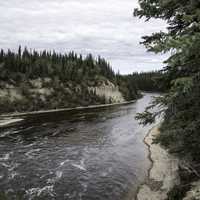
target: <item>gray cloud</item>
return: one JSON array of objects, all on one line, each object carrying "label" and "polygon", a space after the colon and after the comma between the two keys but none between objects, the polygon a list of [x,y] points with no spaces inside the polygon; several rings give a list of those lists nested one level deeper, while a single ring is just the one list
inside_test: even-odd
[{"label": "gray cloud", "polygon": [[1,48],[7,48],[16,49],[19,44],[37,49],[54,49],[61,52],[73,50],[82,54],[92,53],[95,55],[101,55],[109,60],[115,70],[124,73],[130,73],[134,71],[143,71],[161,68],[163,60],[166,56],[147,53],[144,47],[138,44],[141,40],[141,36],[165,29],[165,23],[158,20],[151,20],[148,24],[132,16],[133,9],[138,6],[137,0],[49,0],[35,0],[31,1],[23,0],[8,0],[0,3],[0,44]]}]

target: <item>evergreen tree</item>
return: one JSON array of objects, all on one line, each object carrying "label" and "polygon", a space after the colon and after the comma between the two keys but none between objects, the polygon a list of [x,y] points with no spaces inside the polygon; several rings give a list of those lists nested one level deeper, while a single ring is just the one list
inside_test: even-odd
[{"label": "evergreen tree", "polygon": [[[152,122],[160,113],[164,113],[164,121],[161,128],[161,133],[159,140],[161,143],[166,145],[175,151],[179,152],[182,156],[190,155],[193,161],[199,161],[200,157],[200,134],[199,130],[200,118],[200,91],[200,15],[200,0],[171,0],[167,1],[161,0],[139,0],[140,8],[135,10],[134,16],[145,17],[147,21],[151,18],[157,18],[166,20],[168,27],[166,32],[162,32],[154,33],[150,36],[143,37],[143,43],[148,49],[148,50],[156,53],[163,52],[170,52],[173,54],[164,62],[168,65],[164,68],[165,76],[163,81],[168,91],[164,96],[155,99],[151,106],[145,112],[138,115],[138,119],[143,119],[144,123]],[[163,108],[157,112],[153,112],[149,109],[156,105],[160,105]]]}]

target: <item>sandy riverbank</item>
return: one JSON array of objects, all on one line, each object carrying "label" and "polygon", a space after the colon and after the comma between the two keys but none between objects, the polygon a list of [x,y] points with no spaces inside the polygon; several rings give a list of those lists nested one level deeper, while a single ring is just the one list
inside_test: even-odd
[{"label": "sandy riverbank", "polygon": [[149,170],[149,175],[147,179],[143,185],[142,184],[138,190],[138,191],[136,199],[139,200],[165,200],[167,196],[167,194],[174,185],[179,183],[178,168],[178,159],[177,159],[172,155],[167,152],[167,150],[162,147],[158,144],[153,144],[153,138],[155,138],[155,136],[159,134],[159,129],[157,125],[156,127],[152,128],[146,137],[144,141],[148,147],[149,149],[149,158],[152,162],[152,166]]}]

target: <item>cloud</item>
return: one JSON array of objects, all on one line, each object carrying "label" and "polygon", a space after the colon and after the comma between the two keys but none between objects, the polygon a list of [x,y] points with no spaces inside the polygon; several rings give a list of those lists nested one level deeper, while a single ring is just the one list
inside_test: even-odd
[{"label": "cloud", "polygon": [[0,47],[7,48],[16,49],[20,44],[31,48],[42,49],[54,49],[61,52],[73,50],[82,54],[92,53],[96,55],[101,55],[109,60],[117,72],[119,68],[122,73],[130,73],[136,70],[143,71],[161,68],[164,56],[158,55],[154,55],[147,53],[144,47],[138,44],[141,40],[141,36],[165,29],[165,23],[158,20],[156,21],[152,20],[147,23],[132,16],[133,9],[138,6],[137,0],[64,0],[36,0],[32,1],[22,0],[8,0],[0,3]]}]

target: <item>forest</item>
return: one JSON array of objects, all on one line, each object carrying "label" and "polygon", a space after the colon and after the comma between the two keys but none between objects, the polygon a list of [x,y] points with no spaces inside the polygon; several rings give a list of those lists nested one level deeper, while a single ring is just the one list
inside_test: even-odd
[{"label": "forest", "polygon": [[[167,89],[165,94],[155,99],[145,112],[139,113],[137,117],[143,124],[152,123],[156,117],[162,115],[164,119],[160,128],[161,134],[154,140],[168,148],[170,152],[176,155],[183,161],[187,163],[189,167],[186,171],[180,164],[180,175],[181,181],[180,185],[174,187],[170,193],[168,199],[174,199],[178,200],[183,198],[192,185],[192,181],[199,180],[200,166],[200,96],[200,12],[200,1],[194,0],[172,0],[168,1],[158,0],[139,0],[140,8],[134,10],[134,15],[141,18],[145,18],[147,21],[153,18],[165,20],[167,23],[167,31],[154,33],[152,35],[143,37],[143,43],[150,52],[161,53],[170,52],[170,56],[165,62],[166,66],[163,70],[165,74],[161,81]],[[152,111],[152,107],[154,107],[158,105],[160,109],[157,111]]]},{"label": "forest", "polygon": [[163,92],[167,90],[166,86],[164,85],[162,80],[164,79],[165,75],[165,73],[161,70],[159,71],[155,71],[143,72],[137,73],[139,72],[135,72],[132,74],[127,76],[131,76],[131,79],[134,80],[135,85],[139,90],[149,92]]},{"label": "forest", "polygon": [[6,52],[2,49],[0,53],[1,72],[0,76],[1,80],[8,81],[12,80],[17,82],[19,81],[23,81],[27,79],[34,79],[40,77],[42,78],[47,77],[55,78],[54,77],[58,76],[60,80],[68,81],[68,80],[72,81],[79,82],[83,79],[87,80],[94,79],[99,75],[103,76],[111,81],[115,81],[115,74],[109,64],[104,59],[99,57],[96,61],[90,54],[83,59],[82,55],[78,55],[72,51],[68,54],[63,54],[49,51],[45,51],[38,52],[34,50],[32,51],[27,49],[26,47],[22,50],[21,45],[16,53],[9,50]]},{"label": "forest", "polygon": [[[112,103],[113,99],[107,99],[103,96],[98,96],[94,90],[87,89],[104,86],[110,86],[113,90],[118,88],[126,101],[132,100],[138,98],[140,95],[138,90],[132,78],[128,76],[124,76],[115,73],[109,63],[101,57],[95,58],[90,54],[84,57],[73,52],[67,54],[63,54],[44,50],[40,52],[33,50],[29,50],[25,47],[23,50],[20,46],[17,52],[9,50],[7,51],[1,50],[0,53],[0,112],[33,111],[44,109],[51,109],[81,106],[86,106],[96,104]],[[20,98],[19,94],[24,96]],[[7,107],[4,106],[6,103]]]}]

